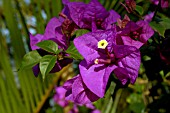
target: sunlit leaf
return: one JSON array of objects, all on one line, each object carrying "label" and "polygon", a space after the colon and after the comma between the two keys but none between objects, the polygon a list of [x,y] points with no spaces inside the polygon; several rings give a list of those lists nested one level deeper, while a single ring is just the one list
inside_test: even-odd
[{"label": "sunlit leaf", "polygon": [[40,66],[39,64],[41,74],[42,74],[43,79],[45,79],[45,76],[51,71],[55,64],[57,59],[57,57],[52,55],[46,55],[43,57],[42,58],[40,61]]},{"label": "sunlit leaf", "polygon": [[170,18],[162,18],[162,21],[159,23],[167,29],[170,29]]},{"label": "sunlit leaf", "polygon": [[20,70],[22,70],[26,68],[31,68],[40,62],[41,57],[37,51],[35,50],[33,51],[32,51],[24,55],[21,65]]},{"label": "sunlit leaf", "polygon": [[136,5],[136,9],[135,10],[141,15],[142,15],[144,11],[143,12],[143,7],[142,7],[138,5]]},{"label": "sunlit leaf", "polygon": [[66,51],[66,54],[67,52],[70,56],[71,57],[75,59],[76,60],[82,60],[83,58],[74,45],[72,41],[69,47]]},{"label": "sunlit leaf", "polygon": [[85,29],[78,29],[80,30],[76,30],[74,33],[75,36],[76,34],[76,37],[80,36],[89,32],[89,30]]},{"label": "sunlit leaf", "polygon": [[165,79],[166,78],[170,77],[170,72],[169,72],[165,75]]},{"label": "sunlit leaf", "polygon": [[36,44],[36,45],[44,50],[49,52],[52,53],[56,54],[58,49],[58,45],[54,42],[50,40],[47,40],[40,42]]},{"label": "sunlit leaf", "polygon": [[142,113],[144,111],[145,107],[144,103],[131,103],[133,104],[129,104],[131,105],[129,106],[131,110],[135,113]]},{"label": "sunlit leaf", "polygon": [[162,25],[158,23],[154,22],[150,22],[150,26],[157,32],[162,36],[164,37],[165,30],[166,30],[165,26]]}]

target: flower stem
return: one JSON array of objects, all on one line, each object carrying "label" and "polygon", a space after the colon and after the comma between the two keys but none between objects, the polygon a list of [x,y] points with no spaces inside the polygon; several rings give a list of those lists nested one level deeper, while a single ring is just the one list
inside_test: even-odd
[{"label": "flower stem", "polygon": [[73,59],[73,57],[68,56],[64,56],[64,58],[71,59]]},{"label": "flower stem", "polygon": [[114,98],[113,109],[112,107],[111,113],[116,113],[117,107],[121,96],[122,92],[123,89],[118,89],[116,93],[115,100]]}]

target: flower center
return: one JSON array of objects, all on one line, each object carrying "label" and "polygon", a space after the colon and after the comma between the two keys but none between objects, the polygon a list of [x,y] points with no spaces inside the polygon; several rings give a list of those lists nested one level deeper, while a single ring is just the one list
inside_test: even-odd
[{"label": "flower center", "polygon": [[101,29],[102,27],[103,18],[102,20],[101,18],[96,20],[96,24],[97,28]]},{"label": "flower center", "polygon": [[107,65],[115,62],[115,58],[114,54],[109,52],[107,48],[108,43],[104,38],[102,41],[101,39],[98,43],[98,48],[106,50],[105,51],[105,53],[107,57],[105,59],[99,58],[98,60],[98,58],[94,60],[94,63],[97,64],[107,64]]},{"label": "flower center", "polygon": [[63,54],[62,52],[58,54],[57,57],[58,60],[63,60],[64,58],[64,52]]},{"label": "flower center", "polygon": [[103,49],[105,49],[107,47],[108,43],[104,38],[102,41],[101,39],[98,43],[98,48]]},{"label": "flower center", "polygon": [[134,31],[130,33],[130,37],[135,40],[138,40],[140,35],[140,33],[136,31]]}]

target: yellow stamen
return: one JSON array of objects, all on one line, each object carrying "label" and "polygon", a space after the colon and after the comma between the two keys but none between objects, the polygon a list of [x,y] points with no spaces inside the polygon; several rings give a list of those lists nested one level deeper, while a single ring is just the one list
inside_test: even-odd
[{"label": "yellow stamen", "polygon": [[105,49],[107,47],[108,43],[104,38],[102,41],[101,39],[98,43],[98,48],[103,49]]}]

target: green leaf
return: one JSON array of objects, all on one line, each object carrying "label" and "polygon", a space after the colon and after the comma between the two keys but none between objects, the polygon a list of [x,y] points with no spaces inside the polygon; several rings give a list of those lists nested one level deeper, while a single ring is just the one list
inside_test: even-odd
[{"label": "green leaf", "polygon": [[162,18],[162,21],[159,23],[166,28],[164,29],[170,29],[170,18]]},{"label": "green leaf", "polygon": [[43,80],[44,80],[46,75],[51,71],[55,64],[57,59],[57,57],[52,55],[46,55],[43,57],[42,58],[40,61],[40,66],[39,64],[41,75],[42,73]]},{"label": "green leaf", "polygon": [[159,35],[163,36],[164,37],[165,30],[166,30],[165,26],[162,25],[158,23],[154,22],[150,22],[150,25],[155,31],[159,33]]},{"label": "green leaf", "polygon": [[146,55],[144,57],[143,55],[143,60],[146,61],[152,60],[151,59],[151,57]]},{"label": "green leaf", "polygon": [[18,70],[22,70],[26,68],[31,68],[40,62],[41,57],[42,58],[36,50],[35,50],[33,51],[32,51],[24,55],[21,65],[20,69]]},{"label": "green leaf", "polygon": [[66,54],[67,52],[70,56],[71,57],[75,59],[76,60],[82,60],[83,58],[74,45],[73,42],[71,42],[69,47],[66,51]]},{"label": "green leaf", "polygon": [[54,41],[50,40],[47,40],[40,42],[36,44],[36,45],[44,50],[49,52],[52,53],[56,54],[58,49],[58,46]]},{"label": "green leaf", "polygon": [[58,49],[56,53],[57,54],[58,54],[64,50],[62,49]]},{"label": "green leaf", "polygon": [[165,79],[166,78],[170,77],[170,72],[169,72],[165,75]]},{"label": "green leaf", "polygon": [[141,16],[143,13],[144,12],[142,7],[138,5],[136,5],[136,9],[135,9]]},{"label": "green leaf", "polygon": [[135,113],[141,113],[145,110],[145,106],[144,103],[133,103],[129,105],[129,108]]},{"label": "green leaf", "polygon": [[90,30],[82,29],[78,29],[80,30],[76,30],[73,35],[76,35],[76,37],[81,36],[84,34],[88,33],[89,31]]},{"label": "green leaf", "polygon": [[131,104],[134,103],[142,103],[142,98],[140,93],[133,93],[127,97],[126,101]]}]

